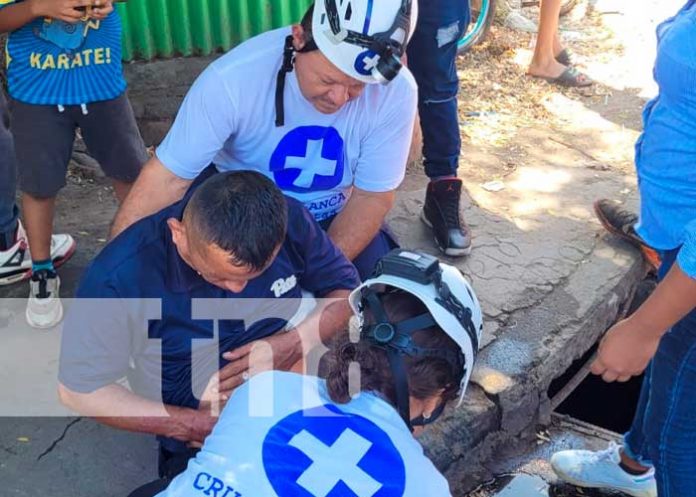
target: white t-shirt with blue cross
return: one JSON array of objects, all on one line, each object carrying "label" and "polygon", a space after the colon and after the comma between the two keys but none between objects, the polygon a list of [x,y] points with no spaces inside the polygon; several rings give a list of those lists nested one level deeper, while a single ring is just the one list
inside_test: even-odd
[{"label": "white t-shirt with blue cross", "polygon": [[212,162],[221,170],[255,170],[272,179],[287,194],[303,202],[318,221],[339,213],[350,196],[353,186],[371,192],[391,191],[399,186],[404,177],[417,105],[417,89],[412,75],[405,67],[389,85],[367,85],[362,94],[333,114],[321,114],[302,94],[294,71],[287,75],[284,93],[285,126],[275,126],[275,105],[276,77],[282,62],[285,39],[291,30],[287,27],[259,35],[240,45],[210,65],[201,75],[189,91],[167,136],[157,151],[158,159],[180,178],[193,179]]},{"label": "white t-shirt with blue cross", "polygon": [[224,409],[213,431],[196,457],[159,497],[425,497],[442,497],[451,495],[447,481],[424,454],[421,445],[415,440],[395,409],[379,397],[364,392],[347,404],[334,404],[327,395],[325,381],[314,377],[282,372],[266,372],[254,377],[235,392]]}]

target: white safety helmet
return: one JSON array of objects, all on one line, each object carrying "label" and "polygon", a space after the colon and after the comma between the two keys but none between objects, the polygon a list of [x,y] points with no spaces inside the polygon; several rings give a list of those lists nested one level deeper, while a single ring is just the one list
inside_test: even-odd
[{"label": "white safety helmet", "polygon": [[464,358],[463,364],[464,370],[460,386],[458,407],[461,403],[469,381],[481,339],[483,324],[480,304],[471,286],[457,268],[440,262],[433,256],[397,248],[384,257],[379,263],[374,276],[366,281],[350,294],[349,302],[363,329],[364,323],[363,310],[371,305],[368,301],[370,291],[383,292],[385,287],[392,287],[411,294],[419,299],[426,307],[437,325],[459,345]]},{"label": "white safety helmet", "polygon": [[395,78],[401,68],[401,57],[405,52],[406,46],[415,29],[417,18],[417,0],[315,0],[312,22],[312,32],[315,43],[324,56],[347,75],[364,83],[387,83]]}]

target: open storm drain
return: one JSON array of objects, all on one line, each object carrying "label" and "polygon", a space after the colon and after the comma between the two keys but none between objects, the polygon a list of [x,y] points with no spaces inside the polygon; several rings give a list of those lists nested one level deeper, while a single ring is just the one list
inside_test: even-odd
[{"label": "open storm drain", "polygon": [[[606,383],[599,377],[588,373],[597,351],[598,344],[594,345],[585,355],[573,363],[568,370],[551,383],[548,394],[552,402],[552,407],[556,412],[620,434],[629,430],[639,399],[643,376],[635,377],[625,383]],[[657,284],[654,278],[649,277],[642,281],[636,289],[635,295],[627,309],[626,315],[630,315],[646,300]]]},{"label": "open storm drain", "polygon": [[[643,377],[636,377],[625,383],[606,383],[600,378],[588,373],[597,352],[598,344],[596,344],[551,383],[548,394],[554,412],[568,417],[573,426],[586,426],[602,428],[616,434],[625,433],[630,427],[640,395]],[[551,477],[551,483],[540,476],[526,473],[519,469],[515,472],[501,475],[469,492],[466,497],[625,497],[625,494],[597,489],[579,488],[569,484],[557,482],[550,471],[545,476]],[[637,286],[635,292],[619,314],[619,318],[632,314],[647,298],[657,285],[654,277],[648,277]],[[546,452],[542,457],[546,460],[551,454]]]}]

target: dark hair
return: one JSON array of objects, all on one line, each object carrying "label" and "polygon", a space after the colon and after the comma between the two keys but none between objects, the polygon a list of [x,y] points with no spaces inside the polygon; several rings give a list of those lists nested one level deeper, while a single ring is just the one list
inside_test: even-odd
[{"label": "dark hair", "polygon": [[263,269],[270,261],[277,248],[284,240],[286,234],[288,213],[286,199],[273,182],[260,173],[249,171],[234,171],[215,174],[202,183],[194,193],[186,207],[184,218],[190,221],[190,225],[203,241],[214,244],[230,254],[231,262],[238,266],[246,266],[256,271]]},{"label": "dark hair", "polygon": [[[351,363],[358,363],[360,367],[360,391],[369,391],[378,393],[396,406],[396,394],[394,380],[389,364],[386,352],[373,343],[362,339],[357,343],[352,342],[346,335],[329,351],[329,365],[326,377],[328,392],[332,400],[339,403],[348,403],[351,399],[349,388],[349,371]],[[409,394],[418,399],[425,399],[435,394],[441,389],[445,389],[443,397],[446,401],[454,398],[459,390],[462,371],[455,371],[453,366],[444,359],[430,356],[422,357],[414,357],[404,356],[405,368],[409,386]],[[388,317],[392,322],[399,322],[428,312],[424,304],[416,297],[404,291],[397,290],[382,294],[381,300]],[[439,326],[416,331],[412,336],[416,345],[423,348],[448,349],[459,353],[459,346]],[[374,322],[373,316],[366,309],[364,321],[368,324]]]}]

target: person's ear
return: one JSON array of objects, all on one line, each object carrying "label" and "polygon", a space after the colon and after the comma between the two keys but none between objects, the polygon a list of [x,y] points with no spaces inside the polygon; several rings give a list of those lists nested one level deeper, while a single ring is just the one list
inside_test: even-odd
[{"label": "person's ear", "polygon": [[188,252],[188,248],[186,232],[186,228],[184,223],[175,218],[170,218],[166,221],[172,235],[172,240],[176,247],[182,252]]},{"label": "person's ear", "polygon": [[292,26],[293,47],[294,45],[295,50],[301,50],[306,44],[305,32],[303,26],[296,24]]}]

